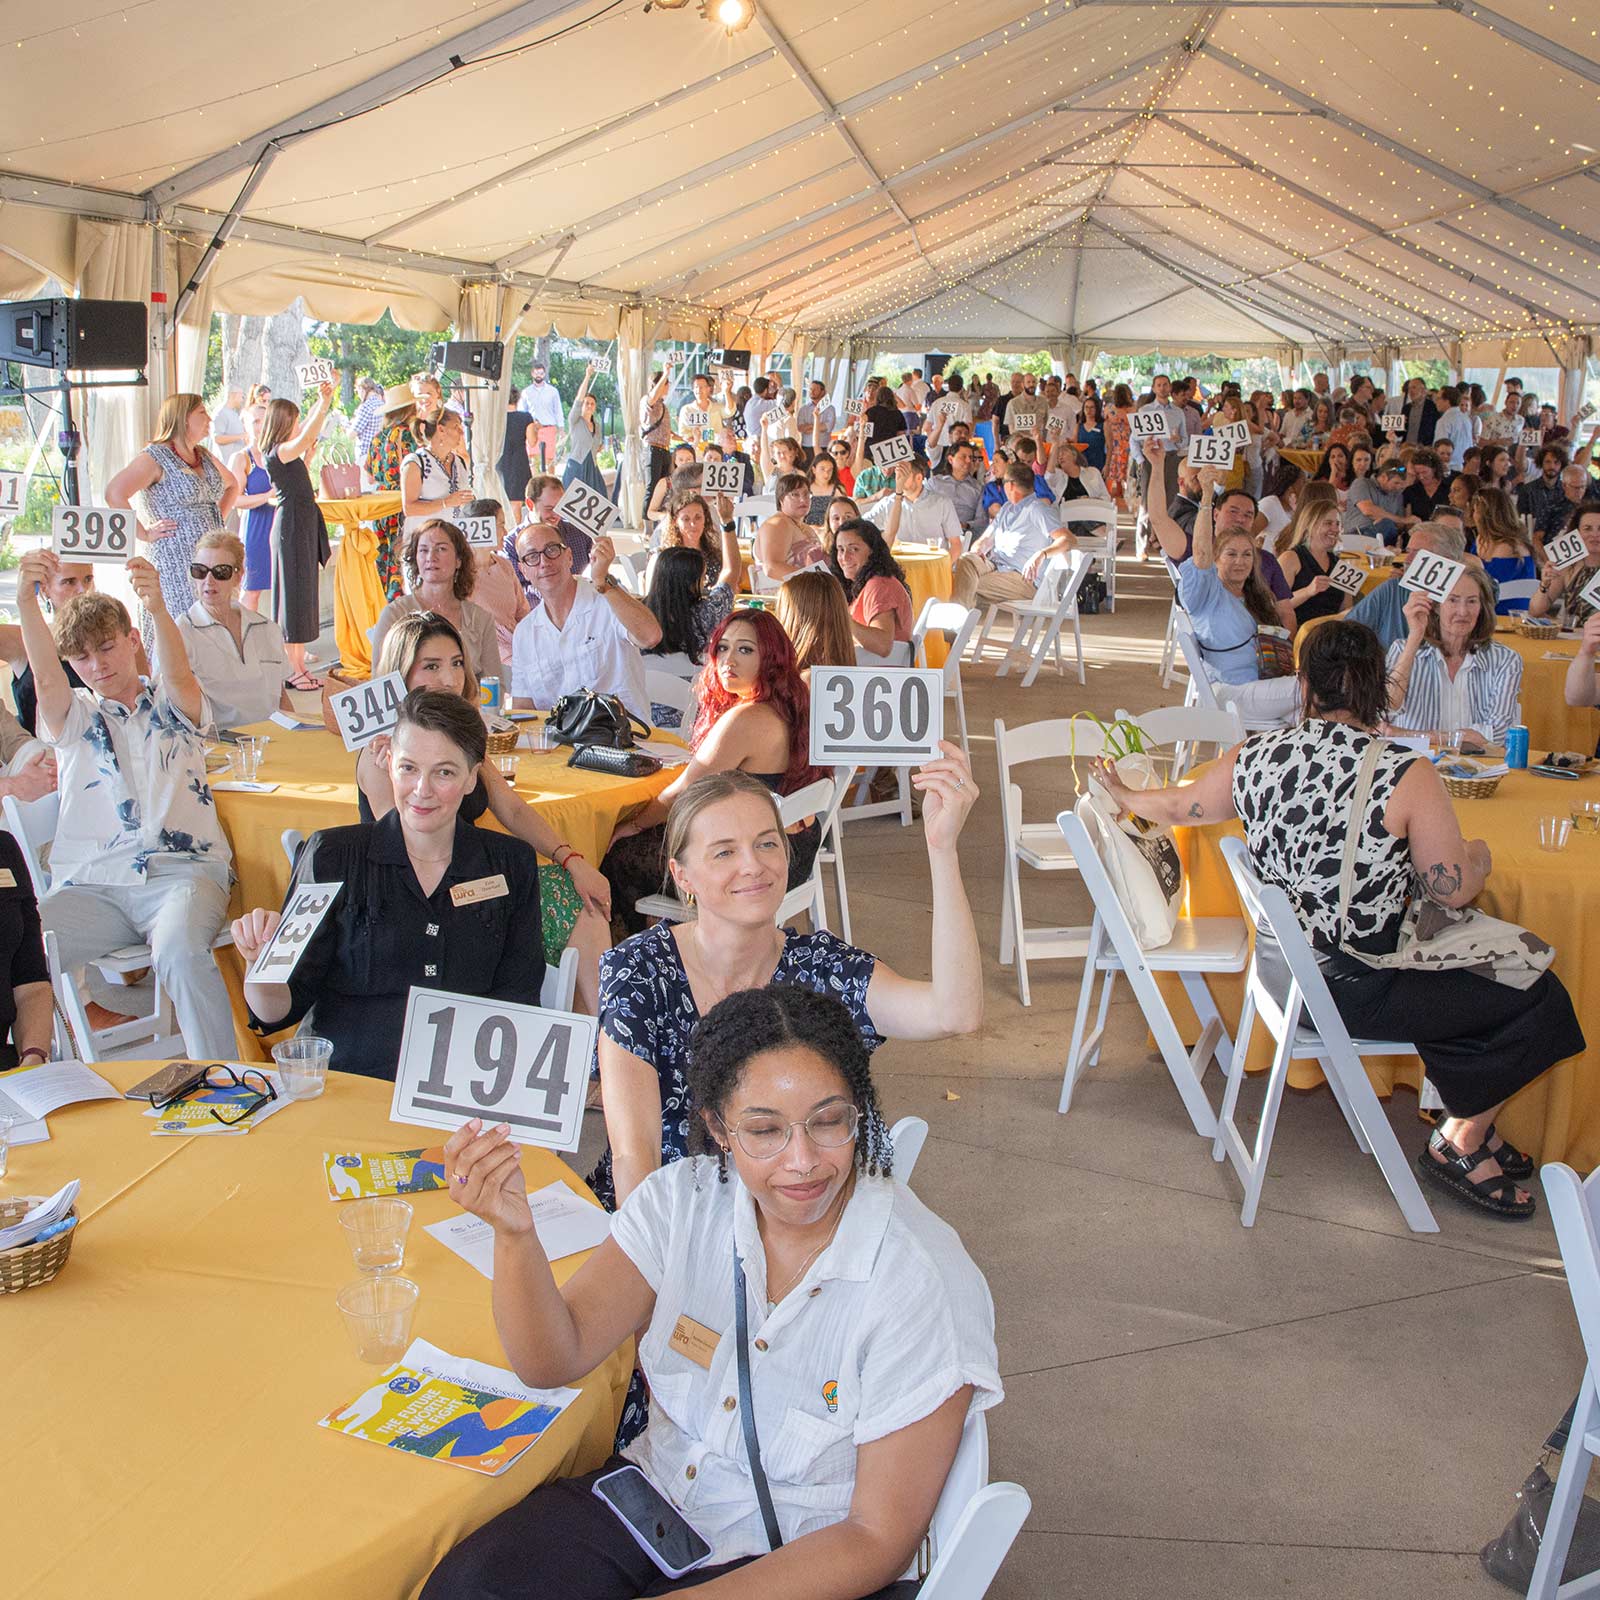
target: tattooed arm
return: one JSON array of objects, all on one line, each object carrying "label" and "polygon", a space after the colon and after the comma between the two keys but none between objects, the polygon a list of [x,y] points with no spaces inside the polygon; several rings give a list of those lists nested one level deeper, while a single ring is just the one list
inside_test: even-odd
[{"label": "tattooed arm", "polygon": [[1463,837],[1451,800],[1436,771],[1427,761],[1417,760],[1410,765],[1397,786],[1384,819],[1389,832],[1408,839],[1413,863],[1424,890],[1440,904],[1457,908],[1471,903],[1484,887],[1492,865],[1486,842]]},{"label": "tattooed arm", "polygon": [[1211,764],[1195,782],[1142,790],[1130,790],[1118,781],[1110,763],[1102,757],[1092,763],[1093,773],[1116,803],[1140,817],[1158,823],[1193,826],[1226,820],[1237,815],[1232,796],[1233,767],[1242,744],[1232,748],[1219,760]]}]

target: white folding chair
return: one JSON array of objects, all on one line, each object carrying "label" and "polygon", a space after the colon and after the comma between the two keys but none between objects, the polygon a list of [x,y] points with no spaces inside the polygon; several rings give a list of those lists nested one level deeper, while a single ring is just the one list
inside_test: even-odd
[{"label": "white folding chair", "polygon": [[575,947],[569,946],[563,950],[559,963],[553,967],[547,963],[541,986],[540,1006],[546,1009],[571,1012],[577,983],[579,954]]},{"label": "white folding chair", "polygon": [[644,550],[626,553],[618,552],[614,564],[614,569],[623,588],[636,598],[643,599],[647,591],[647,573],[650,557]]},{"label": "white folding chair", "polygon": [[1014,655],[1029,654],[1029,663],[1020,686],[1031,687],[1047,655],[1053,650],[1057,673],[1064,675],[1060,641],[1061,631],[1070,623],[1074,637],[1079,684],[1086,684],[1081,628],[1077,604],[1078,591],[1093,562],[1092,556],[1079,550],[1066,556],[1054,555],[1044,565],[1033,599],[992,603],[984,629],[985,636],[996,612],[1003,609],[1012,616],[1015,626],[1014,636],[996,672],[997,679],[1008,675]]},{"label": "white folding chair", "polygon": [[[1079,550],[1090,555],[1093,562],[1100,565],[1106,589],[1106,606],[1109,611],[1115,612],[1116,588],[1116,557],[1119,540],[1118,513],[1114,503],[1090,498],[1075,500],[1058,505],[1059,517],[1064,528],[1074,533]],[[1076,524],[1101,529],[1099,533],[1078,533]]]},{"label": "white folding chair", "polygon": [[736,522],[748,520],[758,524],[777,512],[777,504],[775,495],[758,495],[741,499],[735,505],[733,511]]},{"label": "white folding chair", "polygon": [[[1158,949],[1142,949],[1082,816],[1088,798],[1058,815],[1057,824],[1095,905],[1058,1111],[1066,1113],[1082,1070],[1098,1061],[1115,978],[1125,974],[1197,1133],[1203,1138],[1215,1138],[1217,1123],[1201,1083],[1213,1057],[1226,1072],[1233,1047],[1206,983],[1206,974],[1243,972],[1249,959],[1248,929],[1240,918],[1180,918],[1171,941]],[[1156,973],[1177,974],[1203,1028],[1194,1049],[1186,1048],[1155,978]],[[1089,1009],[1099,973],[1105,973],[1095,1027],[1085,1036]]]},{"label": "white folding chair", "polygon": [[895,1179],[909,1186],[912,1173],[928,1136],[929,1126],[924,1119],[914,1116],[907,1116],[896,1121],[889,1130]]},{"label": "white folding chair", "polygon": [[1186,703],[1212,710],[1221,709],[1209,667],[1206,662],[1191,620],[1186,613],[1179,610],[1172,620],[1179,652],[1188,667],[1189,681]]},{"label": "white folding chair", "polygon": [[1600,1571],[1564,1583],[1560,1582],[1593,1461],[1600,1457],[1600,1399],[1596,1375],[1600,1365],[1600,1168],[1585,1181],[1566,1163],[1543,1164],[1540,1174],[1566,1274],[1568,1287],[1588,1361],[1527,1594],[1529,1600],[1568,1600],[1600,1594]]},{"label": "white folding chair", "polygon": [[661,705],[678,713],[679,721],[675,724],[662,725],[682,727],[683,719],[690,714],[694,703],[691,681],[648,664],[652,658],[646,658],[645,674],[646,697],[652,706]]},{"label": "white folding chair", "polygon": [[912,633],[913,663],[919,667],[927,668],[926,640],[929,632],[940,632],[949,635],[948,653],[942,669],[945,699],[955,701],[960,743],[964,753],[970,757],[967,723],[960,669],[962,658],[981,618],[977,608],[966,608],[953,601],[930,599],[924,603]]},{"label": "white folding chair", "polygon": [[1004,885],[999,959],[1002,965],[1016,964],[1020,1003],[1031,1005],[1028,960],[1083,958],[1088,948],[1089,927],[1028,927],[1023,921],[1020,885],[1020,866],[1048,873],[1077,870],[1073,855],[1055,822],[1023,822],[1021,789],[1012,779],[1012,769],[1027,762],[1045,759],[1092,759],[1104,751],[1104,734],[1088,720],[1055,719],[1009,728],[998,718],[994,725],[1002,815]]},{"label": "white folding chair", "polygon": [[[1413,1043],[1352,1038],[1338,1012],[1311,947],[1283,889],[1262,883],[1251,867],[1242,839],[1224,839],[1221,848],[1246,910],[1258,929],[1275,939],[1290,976],[1286,995],[1271,992],[1259,971],[1259,948],[1252,955],[1213,1152],[1215,1161],[1230,1160],[1245,1186],[1241,1222],[1253,1226],[1291,1059],[1316,1058],[1362,1154],[1374,1155],[1408,1226],[1415,1232],[1438,1232],[1438,1226],[1365,1071],[1362,1057],[1416,1054]],[[1277,1043],[1254,1147],[1248,1146],[1235,1120],[1253,1022],[1259,1016]]]},{"label": "white folding chair", "polygon": [[1520,601],[1525,605],[1539,589],[1539,583],[1536,578],[1504,580],[1498,583],[1498,596],[1502,606],[1509,602]]},{"label": "white folding chair", "polygon": [[1210,710],[1198,705],[1184,704],[1157,708],[1138,714],[1118,709],[1116,719],[1133,722],[1145,736],[1148,744],[1173,747],[1167,781],[1175,782],[1195,766],[1197,746],[1214,745],[1218,754],[1245,738],[1243,723],[1236,708],[1231,706]]},{"label": "white folding chair", "polygon": [[926,1572],[918,1600],[982,1600],[1031,1510],[1031,1498],[1022,1487],[1013,1483],[988,1483],[988,1442],[985,1412],[969,1410],[957,1453],[942,1490],[927,1535],[906,1578],[913,1580]]},{"label": "white folding chair", "polygon": [[[822,875],[822,844],[834,823],[842,797],[850,779],[850,768],[839,767],[830,778],[822,779],[780,798],[780,814],[786,829],[812,815],[818,818],[820,831],[819,848],[808,879],[787,892],[774,919],[780,927],[802,912],[809,913],[814,931],[827,928],[826,907]],[[644,896],[635,902],[636,912],[670,921],[692,920],[695,912],[673,892]]]},{"label": "white folding chair", "polygon": [[288,862],[292,874],[299,851],[304,842],[304,836],[296,829],[283,829],[280,835],[280,843]]},{"label": "white folding chair", "polygon": [[1164,688],[1171,688],[1180,673],[1187,674],[1187,663],[1178,650],[1176,621],[1182,609],[1174,593],[1169,609],[1160,665],[1161,683]]},{"label": "white folding chair", "polygon": [[[133,943],[115,948],[70,971],[62,966],[56,939],[48,930],[44,936],[45,953],[57,1004],[73,1035],[78,1059],[88,1063],[116,1059],[160,1059],[185,1053],[169,998],[154,980],[151,1010],[104,1029],[95,1029],[89,1017],[85,973],[89,964],[108,976],[126,976],[150,969],[153,958],[148,944]],[[50,887],[44,856],[45,845],[56,835],[61,800],[58,791],[29,802],[7,795],[0,802],[7,828],[16,840],[37,898],[43,901]],[[233,943],[226,929],[213,946],[219,949]]]},{"label": "white folding chair", "polygon": [[914,664],[913,644],[909,642],[892,641],[888,655],[881,655],[858,644],[855,648],[855,667],[870,669],[876,667],[909,668]]}]

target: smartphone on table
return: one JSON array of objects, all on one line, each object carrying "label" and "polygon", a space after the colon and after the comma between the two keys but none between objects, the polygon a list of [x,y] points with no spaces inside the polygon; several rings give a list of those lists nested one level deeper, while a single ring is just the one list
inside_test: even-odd
[{"label": "smartphone on table", "polygon": [[666,1578],[680,1578],[708,1560],[712,1552],[708,1542],[649,1480],[637,1466],[629,1465],[595,1480],[592,1492],[606,1503]]}]

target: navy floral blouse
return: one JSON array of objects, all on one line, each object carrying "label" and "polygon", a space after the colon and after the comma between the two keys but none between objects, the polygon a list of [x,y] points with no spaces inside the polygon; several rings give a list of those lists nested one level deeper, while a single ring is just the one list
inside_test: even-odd
[{"label": "navy floral blouse", "polygon": [[[662,1107],[662,1163],[668,1164],[686,1156],[691,1110],[684,1070],[690,1038],[700,1018],[670,925],[661,923],[605,952],[601,959],[599,1014],[600,1029],[617,1045],[655,1068],[659,1078]],[[852,1013],[870,1053],[883,1043],[868,1014],[866,999],[876,958],[826,932],[801,933],[786,928],[784,946],[771,981],[833,995]],[[612,1153],[608,1145],[588,1182],[606,1209],[615,1210]]]}]

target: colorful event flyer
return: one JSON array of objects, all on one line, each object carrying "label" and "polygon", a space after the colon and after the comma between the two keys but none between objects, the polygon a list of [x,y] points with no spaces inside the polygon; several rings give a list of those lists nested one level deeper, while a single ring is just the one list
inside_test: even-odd
[{"label": "colorful event flyer", "polygon": [[330,1199],[336,1201],[387,1195],[422,1193],[445,1188],[443,1144],[423,1149],[368,1153],[324,1153],[324,1164]]},{"label": "colorful event flyer", "polygon": [[536,1390],[523,1386],[509,1371],[449,1354],[417,1338],[399,1362],[385,1370],[375,1385],[319,1422],[320,1426],[393,1449],[444,1461],[487,1475],[499,1475],[554,1422],[581,1392],[573,1389]]},{"label": "colorful event flyer", "polygon": [[[152,1107],[143,1114],[155,1122],[152,1135],[243,1135],[289,1104],[276,1071],[247,1064],[233,1064],[235,1072],[246,1081],[235,1083],[206,1083],[180,1100],[158,1110]],[[258,1079],[269,1081],[277,1097],[261,1102],[259,1084],[252,1081]],[[211,1114],[214,1109],[225,1118],[240,1120],[224,1122]]]}]

